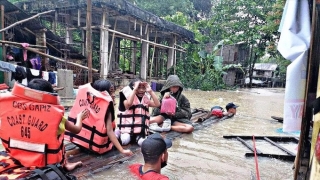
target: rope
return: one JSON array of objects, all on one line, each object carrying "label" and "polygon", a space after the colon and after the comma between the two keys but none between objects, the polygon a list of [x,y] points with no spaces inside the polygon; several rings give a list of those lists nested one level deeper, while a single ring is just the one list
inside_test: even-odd
[{"label": "rope", "polygon": [[255,138],[253,134],[253,142],[254,150],[255,164],[256,168],[257,180],[260,180],[260,177],[258,165],[258,160],[256,151]]}]

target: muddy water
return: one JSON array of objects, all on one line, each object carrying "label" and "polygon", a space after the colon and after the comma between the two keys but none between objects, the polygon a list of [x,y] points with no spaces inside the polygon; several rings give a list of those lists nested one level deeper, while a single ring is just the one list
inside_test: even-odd
[{"label": "muddy water", "polygon": [[[169,149],[169,156],[168,165],[161,171],[171,179],[177,179],[190,180],[197,179],[201,180],[210,179],[215,179],[219,180],[224,179],[229,180],[240,179],[251,179],[251,174],[255,174],[255,165],[254,158],[246,158],[244,154],[251,151],[235,139],[224,139],[222,135],[277,135],[281,136],[298,134],[286,134],[279,131],[283,125],[274,120],[271,120],[270,115],[282,116],[283,109],[284,89],[256,89],[248,90],[244,89],[239,91],[214,92],[192,91],[185,91],[184,93],[189,99],[193,108],[204,108],[208,109],[214,105],[219,105],[224,106],[229,102],[233,102],[240,106],[235,117],[212,125],[200,131],[196,131],[190,134],[174,140],[173,147]],[[269,158],[258,158],[259,169],[261,179],[278,180],[293,179],[293,163]],[[114,167],[99,174],[93,176],[89,179],[136,179],[130,175],[127,168],[129,164],[143,162],[142,155],[138,154],[128,161]],[[261,141],[256,141],[256,147],[265,153],[276,153],[283,154],[282,152],[266,143]],[[281,144],[295,153],[296,144]],[[253,143],[249,140],[248,143]]]},{"label": "muddy water", "polygon": [[[183,136],[174,140],[173,147],[169,149],[169,156],[168,165],[161,171],[171,179],[188,180],[198,179],[201,180],[219,180],[223,179],[230,180],[238,179],[240,180],[251,179],[251,174],[255,174],[255,165],[254,158],[246,158],[244,154],[251,151],[235,139],[224,139],[222,135],[277,135],[282,136],[298,134],[286,134],[279,131],[282,125],[276,121],[271,119],[270,116],[282,116],[283,111],[284,89],[254,89],[250,90],[242,89],[238,91],[208,92],[191,90],[183,92],[190,100],[192,108],[203,108],[208,109],[214,105],[224,106],[229,102],[233,102],[240,106],[235,117],[212,125],[200,131],[196,131],[191,134]],[[259,158],[258,160],[261,179],[270,180],[288,180],[293,179],[293,163],[269,158]],[[136,179],[128,172],[127,166],[133,163],[143,163],[142,154],[137,154],[128,161],[114,167],[98,174],[93,175],[87,179]],[[285,154],[267,143],[257,140],[256,145],[258,149],[265,153],[274,153]],[[295,153],[296,144],[281,144]],[[249,140],[248,143],[253,143]]]}]

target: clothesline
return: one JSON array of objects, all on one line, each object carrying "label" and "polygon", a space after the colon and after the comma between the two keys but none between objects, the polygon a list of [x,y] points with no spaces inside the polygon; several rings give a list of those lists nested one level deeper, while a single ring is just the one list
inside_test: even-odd
[{"label": "clothesline", "polygon": [[27,85],[29,81],[30,81],[35,78],[41,78],[46,80],[50,82],[51,84],[56,85],[57,83],[57,73],[56,71],[52,72],[43,71],[34,69],[28,68],[21,66],[17,65],[2,61],[0,61],[0,71],[6,72],[10,72],[12,73],[12,77],[11,80],[13,80],[13,79],[25,85]]}]

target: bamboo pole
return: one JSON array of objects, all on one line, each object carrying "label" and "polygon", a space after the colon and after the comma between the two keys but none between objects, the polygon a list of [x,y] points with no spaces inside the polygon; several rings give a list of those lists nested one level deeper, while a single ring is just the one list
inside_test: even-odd
[{"label": "bamboo pole", "polygon": [[[39,51],[33,48],[27,47],[23,48],[25,49],[27,50],[38,54],[49,58],[52,59],[57,60],[55,61],[64,62],[65,64],[65,60],[58,58],[54,56],[49,55]],[[79,67],[83,69],[89,70],[89,68],[85,66],[75,63],[71,62],[66,62],[69,64]],[[97,72],[99,71],[96,69],[92,69],[92,71]],[[23,47],[19,47],[15,45],[12,46],[19,48],[21,48]],[[21,46],[21,44],[19,45]]]},{"label": "bamboo pole", "polygon": [[[180,46],[175,44],[175,46],[180,47],[181,47],[181,49],[177,48],[164,45],[147,40],[137,37],[123,33],[120,32],[115,30],[105,28],[100,26],[101,27],[95,26],[90,27],[93,28],[100,28],[119,35],[115,35],[115,37],[124,37],[128,39],[143,42],[141,41],[149,43],[151,45],[155,45],[156,47],[163,48],[172,49],[182,52],[184,52],[185,54],[186,50],[182,47]],[[68,28],[71,29],[79,29],[77,28]],[[81,27],[82,29],[86,29],[85,27]]]},{"label": "bamboo pole", "polygon": [[[156,46],[154,44],[153,50],[153,54],[152,55],[150,68],[149,77],[149,81],[151,81],[152,74],[153,60],[154,62],[155,50]],[[156,31],[155,41],[154,41],[156,44],[157,40],[157,33]]]},{"label": "bamboo pole", "polygon": [[[60,53],[62,54],[64,53],[51,44],[47,42],[46,43],[46,44]],[[25,27],[24,29],[35,36],[36,36],[36,34],[27,28]]]},{"label": "bamboo pole", "polygon": [[186,52],[186,51],[176,48],[160,44],[152,42],[152,41],[147,40],[140,38],[134,36],[128,35],[124,33],[119,32],[111,29],[108,29],[104,28],[109,31],[123,36],[126,37],[130,38],[134,40],[146,42],[152,45],[156,45],[155,46],[164,48],[173,49],[178,50],[176,51]]},{"label": "bamboo pole", "polygon": [[[106,74],[108,74],[108,72],[110,68],[111,58],[113,50],[114,41],[115,35],[115,33],[113,33],[112,37],[112,41],[111,42],[109,56],[108,61],[108,65]],[[115,31],[117,24],[117,17],[115,21],[114,29]],[[108,30],[110,30],[108,28],[104,28],[104,27],[101,29]]]},{"label": "bamboo pole", "polygon": [[91,0],[87,0],[87,6],[86,23],[86,28],[87,26],[86,33],[86,40],[87,64],[89,69],[88,74],[88,82],[92,82],[93,81],[92,74],[92,29],[90,28],[92,25],[92,2]]},{"label": "bamboo pole", "polygon": [[[0,43],[3,44],[9,44],[16,45],[20,46],[21,44],[22,43],[8,41],[0,40]],[[39,48],[46,49],[47,47],[46,46],[36,45],[30,45],[29,43],[29,47],[35,48]]]},{"label": "bamboo pole", "polygon": [[44,14],[50,13],[56,11],[54,10],[50,10],[48,11],[44,11],[46,12],[39,13],[29,18],[19,21],[16,22],[10,25],[5,28],[1,29],[0,32],[2,32],[13,27],[22,23],[28,21],[37,17]]},{"label": "bamboo pole", "polygon": [[[65,60],[58,58],[54,56],[49,55],[36,50],[36,49],[31,48],[27,47],[25,49],[33,52],[46,57],[56,60],[60,62],[65,62]],[[88,67],[75,63],[71,62],[66,62],[69,64],[79,67],[83,69],[90,70]],[[92,69],[92,71],[97,72],[99,71],[96,69]]]}]

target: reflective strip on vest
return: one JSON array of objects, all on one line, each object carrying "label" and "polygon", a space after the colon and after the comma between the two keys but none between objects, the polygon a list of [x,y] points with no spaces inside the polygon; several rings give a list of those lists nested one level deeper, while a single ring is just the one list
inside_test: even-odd
[{"label": "reflective strip on vest", "polygon": [[90,113],[89,117],[82,121],[83,127],[79,134],[74,134],[70,132],[66,132],[65,139],[70,141],[85,148],[89,149],[100,154],[104,153],[110,150],[113,146],[107,135],[107,132],[105,120],[106,113],[109,105],[112,100],[111,96],[106,92],[102,92],[95,90],[90,83],[79,87],[79,90],[75,101],[71,110],[69,114],[68,121],[75,123],[78,113],[82,112],[83,110],[88,109]]},{"label": "reflective strip on vest", "polygon": [[[121,133],[128,133],[132,135],[135,134],[139,134],[143,137],[144,137],[149,134],[148,133],[149,122],[150,118],[149,111],[149,106],[150,100],[149,96],[145,95],[142,98],[141,103],[139,99],[136,95],[135,95],[132,106],[124,112],[119,112],[118,114],[119,122],[118,126],[121,131]],[[129,86],[127,86],[120,92],[124,94],[127,99],[128,99],[132,92],[133,92]]]},{"label": "reflective strip on vest", "polygon": [[43,167],[49,164],[61,163],[63,159],[63,134],[57,136],[59,125],[64,114],[64,107],[59,104],[59,99],[57,95],[31,89],[20,84],[16,83],[13,88],[12,92],[4,93],[0,93],[0,123],[0,135],[3,145],[8,152],[10,156],[19,161],[24,167]]}]

